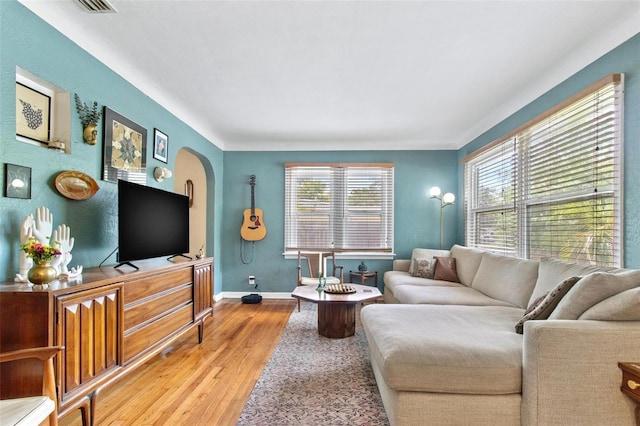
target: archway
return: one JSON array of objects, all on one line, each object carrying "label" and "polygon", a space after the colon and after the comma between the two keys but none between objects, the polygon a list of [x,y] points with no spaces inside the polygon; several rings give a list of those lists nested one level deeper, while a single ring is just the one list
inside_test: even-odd
[{"label": "archway", "polygon": [[[194,154],[188,150],[184,149],[180,149],[177,154],[174,171],[174,191],[177,193],[186,194],[190,191],[192,198],[192,203],[190,209],[190,247],[189,254],[194,257],[198,253],[201,248],[205,248],[207,232],[207,179],[205,169],[200,159]],[[192,187],[188,191],[188,185]]]}]

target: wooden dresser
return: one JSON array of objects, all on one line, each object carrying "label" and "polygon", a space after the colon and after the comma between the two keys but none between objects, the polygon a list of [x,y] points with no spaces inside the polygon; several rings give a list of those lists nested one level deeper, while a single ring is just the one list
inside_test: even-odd
[{"label": "wooden dresser", "polygon": [[[155,355],[193,328],[198,328],[198,342],[202,340],[205,319],[212,315],[213,271],[213,260],[208,258],[197,260],[176,260],[154,259],[134,262],[139,270],[126,266],[116,269],[112,265],[84,270],[81,279],[67,283],[54,281],[45,290],[37,290],[27,284],[0,283],[0,352],[39,346],[60,345],[65,347],[56,360],[56,380],[60,418],[73,409],[81,409],[84,423],[93,425],[98,395],[100,391]],[[29,374],[29,366],[12,365],[10,369],[1,370],[0,395],[5,398],[18,396],[29,390],[23,389],[21,378]]]},{"label": "wooden dresser", "polygon": [[640,426],[640,363],[626,362],[620,362],[618,365],[623,374],[620,390],[635,402],[636,406],[635,411],[636,426]]}]

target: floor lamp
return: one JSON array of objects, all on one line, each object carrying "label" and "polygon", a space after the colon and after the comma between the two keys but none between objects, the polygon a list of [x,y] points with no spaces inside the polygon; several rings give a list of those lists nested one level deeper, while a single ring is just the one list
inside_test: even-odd
[{"label": "floor lamp", "polygon": [[448,193],[442,194],[441,190],[438,186],[430,188],[430,197],[440,200],[440,249],[443,249],[443,208],[449,205],[453,205],[455,201],[455,195],[452,193]]}]

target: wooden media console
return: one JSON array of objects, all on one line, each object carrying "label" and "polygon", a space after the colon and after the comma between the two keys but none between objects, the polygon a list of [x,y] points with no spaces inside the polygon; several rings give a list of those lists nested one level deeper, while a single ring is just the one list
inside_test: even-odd
[{"label": "wooden media console", "polygon": [[[202,341],[205,319],[213,314],[213,258],[195,260],[174,260],[156,259],[136,261],[137,271],[127,266],[117,269],[112,266],[85,269],[80,279],[69,282],[53,281],[46,289],[38,289],[26,284],[0,283],[0,352],[43,346],[58,345],[65,347],[55,361],[59,419],[74,409],[81,409],[84,424],[93,425],[99,392],[154,356],[190,330],[198,328],[198,341]],[[4,398],[17,397],[29,392],[25,378],[30,374],[29,365],[14,364],[0,371],[1,380],[0,395]]]}]

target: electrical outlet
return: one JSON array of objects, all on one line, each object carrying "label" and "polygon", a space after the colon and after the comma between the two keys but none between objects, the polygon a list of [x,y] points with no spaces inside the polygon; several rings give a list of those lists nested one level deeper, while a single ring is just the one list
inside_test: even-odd
[{"label": "electrical outlet", "polygon": [[248,284],[251,285],[255,285],[255,276],[251,275],[248,278]]}]

